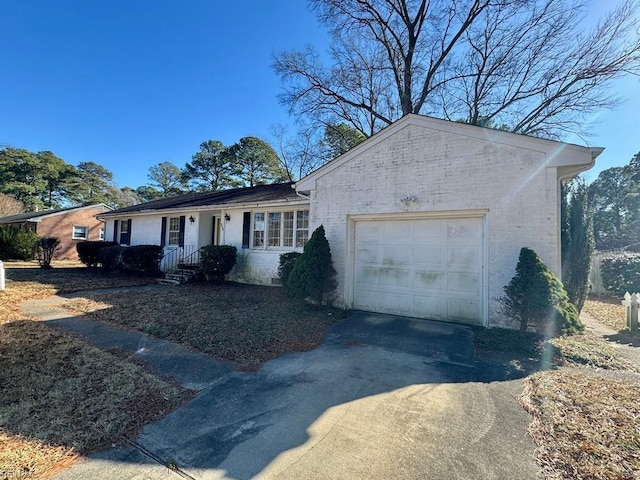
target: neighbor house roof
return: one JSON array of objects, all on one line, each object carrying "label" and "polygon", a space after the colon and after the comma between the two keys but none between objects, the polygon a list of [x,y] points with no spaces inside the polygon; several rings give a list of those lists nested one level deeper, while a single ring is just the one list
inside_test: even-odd
[{"label": "neighbor house roof", "polygon": [[455,134],[472,139],[487,140],[495,144],[501,144],[542,153],[546,155],[544,167],[557,167],[559,177],[572,177],[583,171],[587,170],[593,166],[596,158],[605,148],[599,147],[587,147],[484,127],[445,120],[417,114],[408,114],[346,152],[296,182],[295,187],[298,192],[308,192],[316,188],[315,184],[317,179],[338,168],[350,160],[382,142],[399,131],[410,126],[417,126],[441,132]]},{"label": "neighbor house roof", "polygon": [[215,207],[247,205],[257,205],[266,203],[300,201],[304,200],[293,190],[291,182],[265,185],[201,193],[194,193],[155,200],[148,202],[119,209],[100,215],[100,217],[106,217],[119,216],[123,214],[144,213],[158,211],[217,206]]},{"label": "neighbor house roof", "polygon": [[22,222],[38,222],[43,218],[80,210],[94,208],[101,208],[103,211],[111,209],[107,205],[101,204],[91,204],[93,205],[79,206],[45,210],[37,212],[28,212],[4,217],[0,217],[0,224],[6,224]]}]

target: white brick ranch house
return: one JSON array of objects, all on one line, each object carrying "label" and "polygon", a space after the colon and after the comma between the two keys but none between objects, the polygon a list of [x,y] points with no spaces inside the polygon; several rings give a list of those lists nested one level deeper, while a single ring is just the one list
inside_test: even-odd
[{"label": "white brick ranch house", "polygon": [[192,251],[210,243],[235,245],[240,255],[230,278],[250,283],[271,284],[276,275],[280,253],[301,249],[315,227],[324,224],[339,282],[334,301],[340,307],[489,326],[509,324],[501,315],[498,299],[514,273],[520,249],[525,246],[534,249],[552,271],[560,274],[560,183],[590,168],[603,149],[579,146],[416,115],[408,115],[294,184],[282,184],[191,195],[129,207],[100,215],[107,223],[107,238],[128,244],[155,244]]}]

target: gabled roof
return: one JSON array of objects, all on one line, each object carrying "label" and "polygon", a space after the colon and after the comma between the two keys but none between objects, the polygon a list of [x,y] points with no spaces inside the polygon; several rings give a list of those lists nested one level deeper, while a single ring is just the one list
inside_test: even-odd
[{"label": "gabled roof", "polygon": [[23,222],[38,222],[43,218],[80,210],[94,208],[99,208],[103,211],[110,210],[111,208],[104,204],[92,204],[92,205],[68,207],[66,208],[52,209],[35,212],[28,212],[4,217],[0,217],[0,224],[5,224]]},{"label": "gabled roof", "polygon": [[408,114],[393,123],[343,154],[294,183],[297,192],[308,192],[315,189],[316,180],[338,168],[353,158],[360,155],[408,126],[417,126],[432,130],[454,134],[480,140],[487,140],[495,144],[501,144],[542,153],[546,155],[545,167],[558,167],[558,175],[573,176],[592,167],[596,158],[604,149],[600,147],[587,147],[515,133],[440,119],[422,115]]},{"label": "gabled roof", "polygon": [[166,198],[156,200],[115,210],[100,216],[105,217],[118,216],[122,214],[148,212],[201,207],[217,206],[217,207],[267,203],[298,201],[303,200],[296,194],[291,182],[232,189],[213,192],[194,193]]}]

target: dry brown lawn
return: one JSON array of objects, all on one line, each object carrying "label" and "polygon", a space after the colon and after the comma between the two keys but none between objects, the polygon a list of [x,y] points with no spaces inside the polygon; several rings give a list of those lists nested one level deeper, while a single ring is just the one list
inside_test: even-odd
[{"label": "dry brown lawn", "polygon": [[124,286],[147,283],[149,279],[122,279],[93,272],[75,265],[54,263],[54,269],[43,270],[30,263],[6,263],[7,289],[0,292],[0,445],[0,471],[6,478],[45,478],[72,463],[78,456],[108,445],[125,435],[132,435],[142,425],[160,417],[183,402],[192,393],[154,377],[139,366],[91,346],[78,337],[60,332],[23,316],[19,311],[22,302],[55,294],[94,288]]},{"label": "dry brown lawn", "polygon": [[[534,418],[529,430],[537,446],[538,459],[544,469],[545,479],[631,480],[640,478],[640,368],[622,358],[605,339],[589,334],[554,338],[551,342],[561,353],[567,364],[555,370],[540,372],[525,379],[525,391],[521,398],[521,402]],[[589,313],[603,323],[618,329],[620,311],[611,299],[591,298],[586,307]]]},{"label": "dry brown lawn", "polygon": [[545,479],[635,480],[640,474],[640,402],[640,385],[598,376],[594,371],[584,369],[564,368],[559,370],[538,373],[525,380],[525,393],[522,398],[523,405],[535,418],[529,430],[538,447],[538,459],[545,471]]},{"label": "dry brown lawn", "polygon": [[590,295],[584,306],[584,310],[601,323],[617,331],[628,329],[626,322],[626,308],[621,305],[621,298],[610,295]]},{"label": "dry brown lawn", "polygon": [[345,316],[342,310],[314,308],[302,302],[289,299],[282,288],[229,283],[223,285],[207,284],[191,284],[164,287],[162,291],[137,291],[134,296],[125,291],[106,294],[93,298],[89,296],[68,301],[65,306],[94,318],[137,329],[152,335],[191,347],[220,359],[235,362],[242,370],[255,370],[265,362],[288,352],[306,351],[316,347],[322,340],[327,329]]}]

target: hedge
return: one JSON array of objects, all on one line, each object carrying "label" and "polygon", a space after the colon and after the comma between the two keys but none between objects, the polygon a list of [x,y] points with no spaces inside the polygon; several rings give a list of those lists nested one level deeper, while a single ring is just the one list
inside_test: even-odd
[{"label": "hedge", "polygon": [[39,236],[35,233],[31,231],[19,229],[9,226],[0,226],[0,259],[5,260],[32,260],[34,256],[36,244],[39,240]]},{"label": "hedge", "polygon": [[98,254],[100,262],[104,270],[116,270],[128,273],[132,273],[146,275],[158,275],[160,272],[160,262],[162,258],[163,248],[156,245],[141,245],[124,247],[119,245],[114,245],[101,248]]},{"label": "hedge", "polygon": [[117,242],[103,241],[84,241],[77,243],[76,248],[79,258],[79,260],[90,268],[96,268],[100,262],[99,251],[103,248],[117,245]]},{"label": "hedge", "polygon": [[640,291],[640,253],[628,253],[611,254],[601,260],[600,271],[604,288],[611,293],[621,296],[626,292],[635,293]]}]

